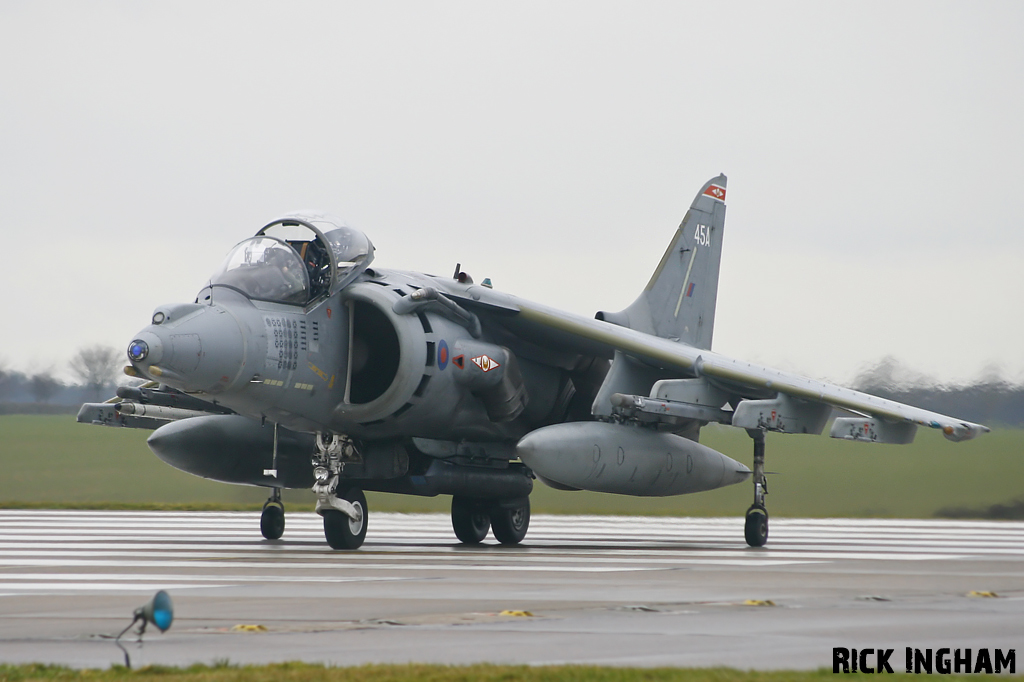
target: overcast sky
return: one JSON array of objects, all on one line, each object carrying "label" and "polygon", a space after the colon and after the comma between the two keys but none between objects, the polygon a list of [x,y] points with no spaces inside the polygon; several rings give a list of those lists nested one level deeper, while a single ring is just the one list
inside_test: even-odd
[{"label": "overcast sky", "polygon": [[0,1],[0,327],[0,358],[19,370],[63,369],[77,348],[98,342],[124,348],[159,303],[191,301],[230,248],[285,211],[313,207],[345,217],[376,243],[376,265],[448,274],[458,261],[476,278],[490,277],[498,289],[586,315],[626,307],[643,287],[697,189],[720,171],[729,175],[727,220],[714,349],[737,357],[844,382],[886,355],[944,381],[965,381],[986,373],[1024,380],[1024,132],[1024,4],[1018,2],[692,3],[517,2],[55,3]]}]

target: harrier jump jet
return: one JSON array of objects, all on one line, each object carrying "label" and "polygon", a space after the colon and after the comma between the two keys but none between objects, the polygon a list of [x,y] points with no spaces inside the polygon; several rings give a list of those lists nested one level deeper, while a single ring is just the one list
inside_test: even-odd
[{"label": "harrier jump jet", "polygon": [[[358,549],[366,535],[368,512],[364,491],[450,496],[454,534],[465,544],[481,543],[490,529],[501,544],[518,544],[527,533],[533,479],[562,490],[587,490],[638,496],[669,496],[713,489],[753,478],[753,501],[746,513],[745,538],[750,546],[764,546],[768,536],[764,432],[820,434],[835,409],[830,437],[886,443],[910,443],[919,426],[938,429],[949,439],[960,442],[990,430],[983,426],[819,381],[726,357],[711,350],[725,221],[726,177],[720,174],[701,187],[644,290],[626,310],[584,318],[496,291],[487,279],[477,283],[457,266],[451,278],[373,267],[374,247],[365,234],[329,216],[299,212],[274,220],[234,248],[192,303],[160,306],[128,346],[129,374],[149,380],[139,387],[121,387],[113,402],[84,405],[77,419],[82,422],[155,429],[147,442],[159,458],[182,470],[215,480],[270,488],[260,524],[263,535],[274,540],[284,533],[283,488],[312,488],[328,544],[335,549]],[[746,430],[753,442],[752,469],[698,442],[701,427],[713,422]]]}]

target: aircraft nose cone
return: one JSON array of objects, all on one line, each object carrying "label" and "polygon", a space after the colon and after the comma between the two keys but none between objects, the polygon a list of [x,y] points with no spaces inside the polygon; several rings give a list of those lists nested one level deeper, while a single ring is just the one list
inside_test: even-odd
[{"label": "aircraft nose cone", "polygon": [[128,345],[127,354],[134,367],[147,377],[181,390],[189,391],[220,392],[240,379],[240,371],[245,362],[245,347],[239,325],[231,314],[214,307],[189,305],[184,312],[175,308],[158,324],[151,324],[138,333]]},{"label": "aircraft nose cone", "polygon": [[130,362],[137,367],[146,367],[157,364],[164,358],[164,344],[160,337],[153,333],[147,328],[139,333],[129,344],[127,350],[127,355]]}]

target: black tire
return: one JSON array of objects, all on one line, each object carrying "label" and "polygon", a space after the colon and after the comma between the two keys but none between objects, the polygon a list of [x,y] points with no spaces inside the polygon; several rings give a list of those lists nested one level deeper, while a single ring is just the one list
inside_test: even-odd
[{"label": "black tire", "polygon": [[486,537],[491,524],[490,518],[485,508],[478,502],[459,496],[453,496],[451,508],[452,525],[456,536],[462,543],[472,545],[481,543]]},{"label": "black tire", "polygon": [[264,537],[269,540],[276,540],[282,537],[285,527],[285,516],[283,505],[278,502],[269,501],[264,506],[261,517],[260,526],[261,532]]},{"label": "black tire", "polygon": [[326,509],[322,510],[325,537],[330,547],[337,550],[353,550],[358,548],[363,544],[367,531],[368,509],[365,496],[359,488],[352,488],[339,497],[348,501],[362,513],[359,521],[354,521],[342,512],[332,509]]},{"label": "black tire", "polygon": [[512,545],[520,543],[524,538],[528,530],[530,518],[530,505],[529,498],[524,498],[513,502],[500,503],[492,507],[490,514],[491,525],[494,536],[501,544]]},{"label": "black tire", "polygon": [[745,529],[745,538],[748,545],[752,547],[761,547],[765,545],[768,538],[768,514],[765,508],[761,506],[755,505],[749,508],[746,514]]}]

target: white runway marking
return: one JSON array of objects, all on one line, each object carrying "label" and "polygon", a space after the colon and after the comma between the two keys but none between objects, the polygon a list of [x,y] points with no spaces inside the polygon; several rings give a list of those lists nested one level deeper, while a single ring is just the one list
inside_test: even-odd
[{"label": "white runway marking", "polygon": [[325,545],[320,517],[307,513],[289,513],[284,540],[270,543],[261,538],[257,513],[46,511],[0,511],[0,595],[36,593],[147,591],[170,584],[176,589],[197,589],[257,583],[331,583],[429,578],[430,572],[510,572],[597,573],[670,570],[675,568],[770,567],[852,561],[923,562],[933,560],[1024,560],[1024,523],[899,520],[825,520],[773,519],[768,547],[755,550],[744,546],[742,518],[718,519],[650,517],[535,516],[523,546],[466,548],[456,542],[447,514],[371,514],[366,544],[356,552],[334,552]]}]

